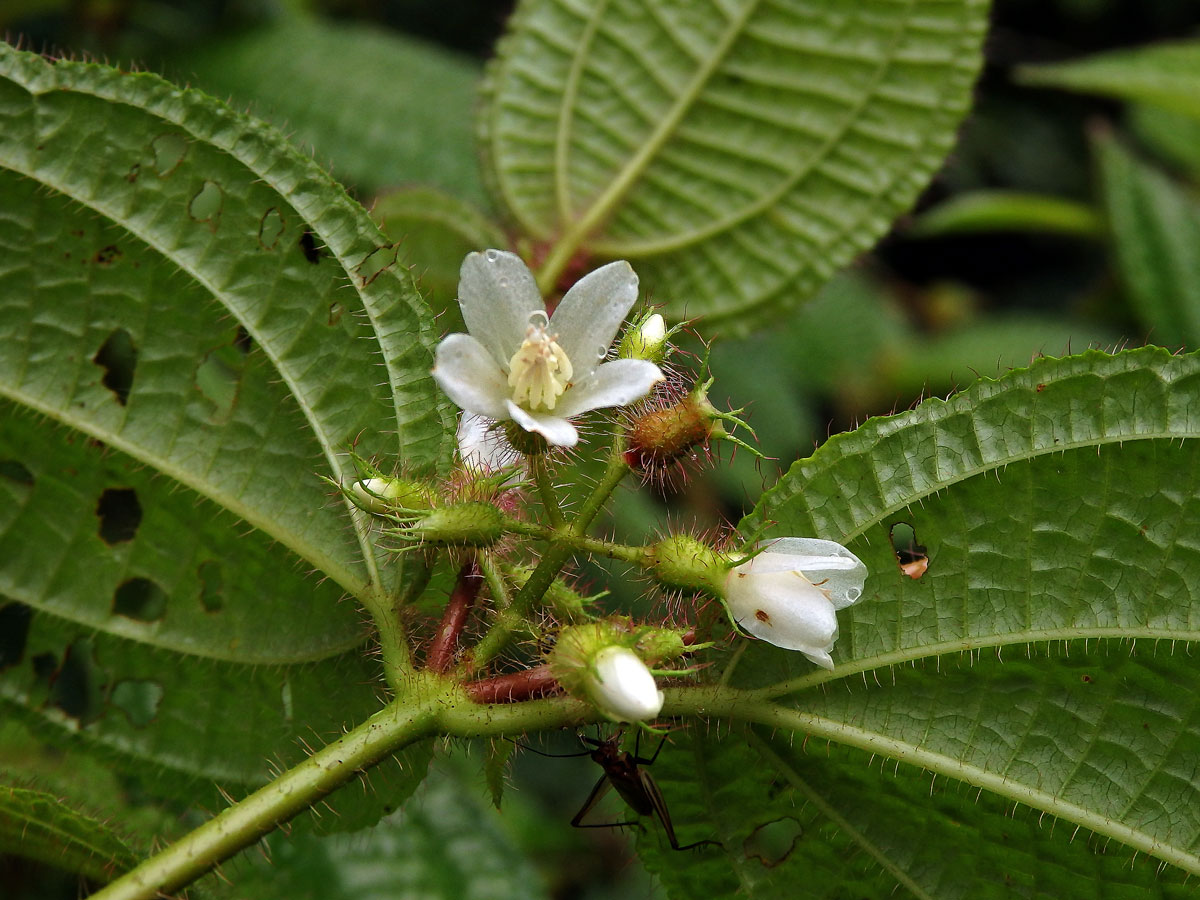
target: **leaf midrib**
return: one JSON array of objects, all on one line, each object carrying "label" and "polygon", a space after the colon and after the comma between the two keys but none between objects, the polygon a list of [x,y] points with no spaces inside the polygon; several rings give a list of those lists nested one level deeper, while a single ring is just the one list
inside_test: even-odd
[{"label": "leaf midrib", "polygon": [[[222,292],[195,268],[189,265],[126,220],[69,190],[65,185],[50,181],[39,173],[8,161],[0,161],[0,166],[46,186],[125,229],[195,280],[230,311],[261,348],[284,383],[308,422],[332,470],[341,476],[344,468],[311,407],[304,400],[293,377],[267,341],[263,341],[251,323],[244,321]],[[229,509],[254,526],[275,538],[321,569],[355,597],[362,597],[372,583],[379,583],[378,569],[367,526],[348,499],[343,500],[349,512],[369,576],[365,581],[315,547],[307,544],[262,516],[245,514],[248,508],[221,492],[207,490],[197,480],[181,477],[181,470],[163,464],[160,469],[183,484]],[[289,196],[278,190],[269,176],[182,122],[169,118],[147,107],[109,96],[101,91],[81,90],[77,84],[64,84],[65,79],[53,78],[55,87],[85,96],[92,96],[136,110],[140,113],[179,127],[201,143],[216,147],[239,161],[284,197]],[[159,465],[153,455],[134,452],[131,445],[104,433],[95,435],[147,464]],[[48,89],[36,89],[5,73],[7,80],[26,91],[34,102],[33,111],[38,114],[37,100]],[[60,416],[44,408],[39,409],[57,420],[69,425],[69,416]],[[376,324],[369,305],[363,302],[374,328]],[[362,297],[352,277],[349,282]],[[5,391],[5,395],[15,400],[17,396]],[[90,434],[95,429],[80,428]],[[339,255],[343,269],[349,271]]]},{"label": "leaf midrib", "polygon": [[771,704],[747,704],[740,704],[733,712],[739,717],[765,725],[785,728],[878,754],[982,788],[1007,799],[1073,822],[1098,834],[1108,837],[1200,876],[1200,857],[1172,844],[1167,844],[1142,831],[1091,810],[983,768],[875,731],[854,726],[811,713],[788,709]]},{"label": "leaf midrib", "polygon": [[368,583],[326,553],[317,545],[308,543],[289,530],[280,528],[277,520],[261,515],[256,508],[242,503],[239,498],[216,489],[210,484],[191,477],[187,471],[174,465],[170,460],[148,452],[144,448],[81,418],[76,418],[69,414],[70,407],[60,408],[44,403],[32,396],[12,389],[0,381],[0,396],[34,411],[77,431],[102,441],[109,446],[149,466],[228,510],[252,526],[273,538],[303,559],[316,566],[349,593],[360,598],[368,589]]},{"label": "leaf midrib", "polygon": [[[604,257],[627,257],[638,258],[665,254],[678,251],[729,230],[769,210],[806,178],[838,147],[842,138],[853,124],[858,120],[867,104],[874,98],[876,89],[895,61],[895,55],[890,53],[883,56],[869,86],[863,90],[860,101],[848,109],[842,123],[811,156],[806,164],[799,167],[795,172],[757,200],[744,206],[736,212],[691,230],[655,240],[633,241],[592,241],[590,246],[594,253]],[[891,46],[892,50],[907,33],[909,17],[904,17],[904,27],[896,31]],[[907,5],[911,10],[915,0],[908,0]]]},{"label": "leaf midrib", "polygon": [[759,735],[747,730],[747,742],[778,771],[782,773],[787,782],[796,790],[842,833],[857,845],[883,867],[885,871],[919,900],[937,900],[910,877],[878,844],[871,840],[858,828],[853,825],[832,806],[789,764],[780,757]]},{"label": "leaf midrib", "polygon": [[[586,211],[571,223],[558,241],[557,255],[571,252],[601,223],[613,212],[625,195],[641,176],[682,120],[703,88],[736,42],[746,23],[760,5],[761,0],[749,0],[741,11],[730,19],[725,32],[709,57],[696,71],[692,79],[678,96],[674,104],[642,146],[616,175],[605,190]],[[560,116],[560,129],[568,127],[570,117],[563,112]],[[569,144],[568,137],[556,135],[556,152],[558,144]],[[564,90],[563,100],[564,108],[568,97]]]}]

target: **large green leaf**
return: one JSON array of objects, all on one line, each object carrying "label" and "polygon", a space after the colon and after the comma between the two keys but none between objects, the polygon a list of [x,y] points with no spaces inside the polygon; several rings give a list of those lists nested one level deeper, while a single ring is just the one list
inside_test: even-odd
[{"label": "large green leaf", "polygon": [[[24,507],[16,540],[51,529],[52,504],[73,492],[75,543],[28,541],[6,569],[5,589],[32,604],[99,625],[113,599],[111,577],[143,577],[146,592],[175,587],[193,605],[204,590],[223,585],[225,609],[246,604],[235,616],[216,615],[198,633],[182,613],[178,628],[166,621],[140,633],[165,632],[162,644],[218,656],[303,658],[352,641],[354,609],[334,604],[339,590],[361,593],[377,574],[379,555],[364,521],[350,528],[343,502],[331,497],[318,472],[344,478],[352,471],[344,451],[357,440],[360,451],[429,468],[445,446],[445,416],[428,371],[431,327],[422,303],[388,245],[363,211],[308,159],[288,148],[277,133],[196,92],[181,91],[150,75],[125,75],[97,66],[49,62],[5,48],[0,54],[0,188],[6,219],[0,268],[0,319],[8,339],[0,349],[0,394],[9,409],[24,408],[67,427],[56,439],[72,446],[82,475],[68,485],[41,455],[33,428],[12,429],[12,461]],[[297,592],[285,573],[277,594],[223,569],[200,571],[207,554],[235,557],[243,529],[209,525],[220,507],[243,520],[285,549],[273,565],[286,573],[315,567],[333,583]],[[249,610],[297,625],[262,640],[301,646],[256,651],[248,640],[233,648]],[[166,532],[104,530],[103,502],[155,512]],[[166,547],[191,562],[166,585],[149,557]],[[93,557],[112,573],[96,589],[83,577]],[[109,613],[107,629],[129,634],[130,624]],[[156,480],[129,474],[136,463],[161,476]],[[98,450],[124,455],[110,465]]]},{"label": "large green leaf", "polygon": [[[51,741],[87,748],[143,781],[146,792],[215,804],[214,780],[236,794],[265,782],[271,761],[288,765],[304,757],[303,740],[324,740],[378,710],[378,663],[365,653],[366,627],[349,595],[397,586],[406,573],[375,544],[376,534],[318,476],[350,477],[349,447],[414,471],[433,469],[449,447],[446,411],[428,374],[433,330],[426,307],[368,215],[321,169],[272,130],[195,91],[182,91],[151,75],[127,75],[101,66],[49,61],[0,45],[0,331],[0,671],[0,700]],[[321,827],[354,827],[373,820],[411,791],[423,774],[427,749],[406,756],[393,788],[343,793]]]},{"label": "large green leaf", "polygon": [[[722,840],[724,849],[676,853],[650,832],[639,841],[639,851],[673,897],[730,896],[797,898],[904,897],[974,900],[981,898],[1186,898],[1195,893],[1178,870],[1160,870],[1153,860],[1131,860],[1129,852],[1039,811],[925,772],[822,741],[793,739],[790,735],[736,731],[723,741],[711,734],[675,736],[675,745],[664,751],[652,770],[676,818],[686,814],[689,838],[699,835]],[[983,671],[965,670],[959,684],[963,697],[988,697],[976,687],[976,679],[992,674],[986,665]],[[865,688],[846,696],[849,704],[863,705]],[[690,794],[698,799],[686,805],[678,801]],[[1015,672],[1000,687],[1010,687]]]},{"label": "large green leaf", "polygon": [[1059,88],[1117,98],[1147,102],[1195,117],[1200,117],[1200,41],[1172,42],[1112,51],[1080,59],[1055,64],[1023,67],[1017,71],[1017,79],[1024,84]]},{"label": "large green leaf", "polygon": [[[928,401],[909,413],[870,422],[830,441],[810,459],[798,462],[742,524],[744,532],[822,536],[847,543],[870,570],[862,603],[843,611],[834,672],[817,671],[799,656],[757,642],[746,647],[730,678],[781,703],[744,713],[808,742],[844,744],[977,786],[1005,801],[1047,812],[1068,835],[1077,825],[1100,836],[1092,851],[1077,857],[1048,830],[1009,840],[1021,860],[993,851],[998,866],[1032,870],[1032,884],[1055,881],[1059,865],[1074,873],[1050,895],[1092,897],[1110,875],[1094,855],[1110,840],[1200,874],[1200,778],[1200,672],[1184,648],[1200,636],[1200,404],[1200,358],[1149,348],[1111,356],[1094,352],[1062,360],[1044,360],[996,381],[983,381],[947,401]],[[836,804],[819,778],[801,774],[835,812],[847,806],[860,810],[838,829],[875,847],[888,833],[869,821],[873,795],[838,786]],[[915,581],[900,571],[888,535],[898,523],[911,527],[930,560],[927,572]],[[924,883],[919,841],[899,834],[884,841],[895,881]],[[972,830],[941,827],[945,855],[975,856],[977,838]],[[965,803],[956,816],[986,834],[992,806],[978,812]],[[970,880],[953,889],[930,882],[924,896],[970,896]],[[719,765],[708,781],[730,773]]]},{"label": "large green leaf", "polygon": [[433,184],[478,204],[484,199],[474,142],[472,118],[479,72],[478,63],[405,36],[362,25],[290,17],[224,40],[206,43],[187,55],[170,61],[170,69],[212,94],[251,104],[255,112],[285,128],[295,141],[312,147],[319,162],[332,164],[333,175],[372,192],[411,183]]},{"label": "large green leaf", "polygon": [[552,253],[552,270],[576,254],[632,260],[646,290],[675,316],[737,317],[742,325],[809,297],[840,267],[874,242],[912,201],[944,157],[969,101],[988,10],[985,0],[899,2],[887,0],[853,4],[612,0],[532,0],[521,5],[490,72],[481,122],[489,175],[496,195],[518,225]]},{"label": "large green leaf", "polygon": [[1103,193],[1117,263],[1138,318],[1148,332],[1148,340],[1169,346],[1200,346],[1200,203],[1185,189],[1123,148],[1115,139],[1106,137],[1096,142]]}]

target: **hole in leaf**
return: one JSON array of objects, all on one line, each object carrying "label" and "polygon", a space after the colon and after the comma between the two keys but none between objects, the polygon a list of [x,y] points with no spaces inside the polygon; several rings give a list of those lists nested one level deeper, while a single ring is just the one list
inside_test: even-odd
[{"label": "hole in leaf", "polygon": [[909,578],[919,579],[927,572],[930,563],[926,547],[918,544],[914,528],[908,523],[900,522],[892,525],[889,531],[889,536],[900,571]]},{"label": "hole in leaf", "polygon": [[123,680],[115,685],[109,697],[110,703],[123,711],[135,727],[145,727],[156,717],[164,692],[162,686],[156,682],[145,680]]},{"label": "hole in leaf", "polygon": [[104,675],[94,657],[93,647],[90,639],[78,639],[67,648],[61,664],[51,677],[50,702],[68,716],[79,720],[82,725],[99,718],[103,712],[102,694]]},{"label": "hole in leaf", "polygon": [[0,595],[0,600],[7,601],[0,608],[0,670],[12,667],[20,662],[24,655],[29,629],[33,614],[33,608]]},{"label": "hole in leaf", "polygon": [[96,514],[99,519],[99,535],[106,544],[112,545],[133,540],[142,519],[142,510],[135,490],[127,488],[113,488],[104,490],[97,504]]},{"label": "hole in leaf", "polygon": [[194,381],[198,390],[211,406],[209,421],[221,424],[229,419],[238,399],[245,356],[237,347],[231,344],[212,351],[207,355],[197,368]]},{"label": "hole in leaf", "polygon": [[391,246],[378,248],[367,255],[364,259],[354,270],[364,285],[370,284],[381,272],[395,264],[397,258],[398,246]]},{"label": "hole in leaf", "polygon": [[305,258],[309,263],[314,264],[319,263],[322,255],[322,251],[317,245],[315,237],[311,230],[306,229],[301,235],[298,241],[298,244]]},{"label": "hole in leaf", "polygon": [[110,333],[93,358],[93,362],[105,370],[101,380],[102,384],[114,393],[117,400],[122,406],[126,405],[132,386],[137,359],[137,350],[128,331],[119,327]]},{"label": "hole in leaf", "polygon": [[166,592],[158,585],[149,579],[138,577],[126,581],[119,585],[114,593],[112,612],[138,621],[151,622],[161,620],[166,610]]},{"label": "hole in leaf", "polygon": [[21,485],[32,486],[35,480],[32,472],[23,464],[16,460],[0,460],[0,476]]},{"label": "hole in leaf", "polygon": [[236,331],[233,344],[243,355],[248,355],[254,347],[254,341],[244,326],[239,325]]},{"label": "hole in leaf", "polygon": [[199,223],[208,223],[214,230],[219,219],[223,203],[223,192],[219,185],[211,181],[205,181],[199,191],[194,195],[189,203],[188,211],[192,219]]},{"label": "hole in leaf", "polygon": [[221,611],[223,607],[223,576],[220,565],[217,561],[208,560],[201,563],[198,568],[197,575],[201,585],[200,598],[201,603],[206,612],[212,613]]},{"label": "hole in leaf", "polygon": [[99,249],[93,257],[93,261],[99,265],[104,266],[110,265],[119,260],[123,254],[119,247],[115,244],[111,244]]},{"label": "hole in leaf", "polygon": [[273,250],[276,246],[285,229],[283,217],[277,208],[271,207],[261,216],[259,232],[259,243],[265,250]]},{"label": "hole in leaf", "polygon": [[344,305],[336,301],[330,304],[329,309],[328,326],[334,326],[340,321],[346,310]]},{"label": "hole in leaf", "polygon": [[186,155],[188,147],[188,141],[183,136],[175,133],[165,133],[156,137],[150,144],[155,167],[160,177],[164,177],[171,174],[180,164]]},{"label": "hole in leaf", "polygon": [[782,863],[792,851],[803,833],[802,825],[793,817],[784,817],[764,824],[755,829],[743,843],[743,851],[747,859],[757,859],[764,867],[773,867]]}]

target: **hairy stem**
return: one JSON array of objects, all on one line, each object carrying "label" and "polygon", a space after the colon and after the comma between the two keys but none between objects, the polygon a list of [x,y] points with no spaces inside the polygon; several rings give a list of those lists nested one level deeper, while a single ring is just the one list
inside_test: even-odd
[{"label": "hairy stem", "polygon": [[433,733],[440,705],[433,698],[410,704],[395,702],[264,787],[217,815],[194,831],[91,896],[93,900],[150,900],[177,891],[312,805],[344,783],[402,747]]},{"label": "hairy stem", "polygon": [[545,454],[533,454],[528,457],[530,470],[538,490],[542,505],[551,526],[557,528],[563,524],[563,518],[549,473]]}]

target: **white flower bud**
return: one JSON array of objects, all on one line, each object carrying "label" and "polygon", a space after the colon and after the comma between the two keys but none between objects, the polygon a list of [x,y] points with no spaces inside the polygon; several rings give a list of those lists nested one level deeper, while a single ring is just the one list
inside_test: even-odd
[{"label": "white flower bud", "polygon": [[661,710],[664,700],[649,669],[636,653],[625,647],[611,645],[602,649],[592,658],[587,687],[589,695],[599,710],[616,721],[635,722],[654,718]]},{"label": "white flower bud", "polygon": [[751,635],[785,649],[800,651],[813,662],[827,669],[834,668],[830,653],[838,635],[836,611],[857,602],[862,597],[867,568],[856,556],[837,543],[818,539],[780,538],[767,542],[766,547],[748,561],[730,570],[725,582],[725,601],[731,617],[738,626]]}]

